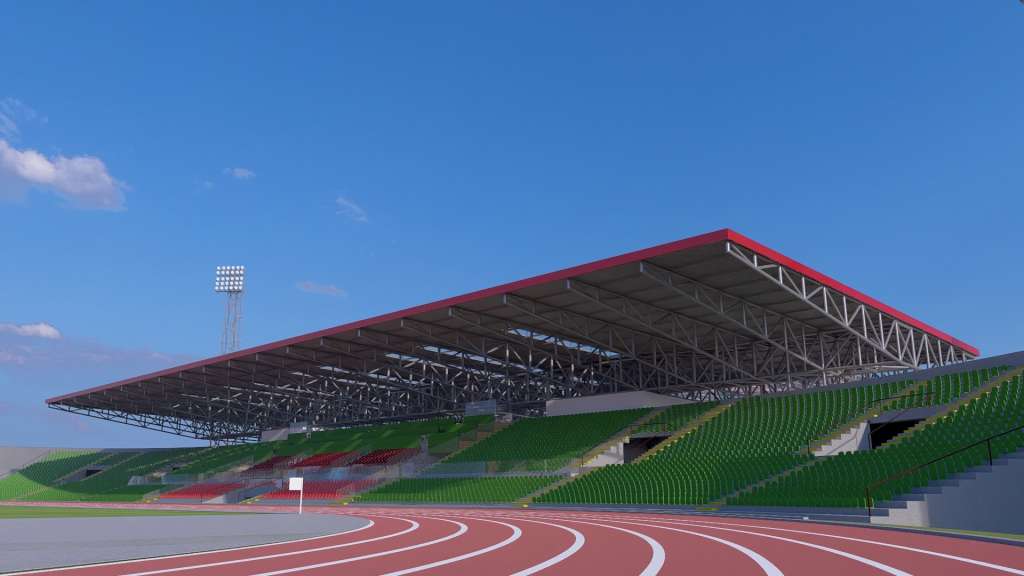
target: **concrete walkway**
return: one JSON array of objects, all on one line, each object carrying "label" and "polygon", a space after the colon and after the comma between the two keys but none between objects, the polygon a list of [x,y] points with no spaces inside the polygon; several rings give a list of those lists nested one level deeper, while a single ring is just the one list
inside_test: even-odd
[{"label": "concrete walkway", "polygon": [[364,519],[332,514],[235,514],[229,515],[101,517],[97,518],[44,518],[0,520],[0,572],[16,571],[151,557],[270,543],[319,536],[356,529],[368,523]]}]

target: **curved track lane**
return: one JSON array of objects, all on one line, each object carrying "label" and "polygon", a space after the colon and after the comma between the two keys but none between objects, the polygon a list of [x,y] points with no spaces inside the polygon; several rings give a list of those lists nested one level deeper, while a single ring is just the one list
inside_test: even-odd
[{"label": "curved track lane", "polygon": [[[369,519],[369,525],[348,532],[296,541],[236,549],[35,572],[65,576],[277,576],[286,574],[376,576],[483,574],[515,576],[542,575],[615,574],[644,576],[687,574],[802,576],[826,574],[907,575],[1024,575],[1024,547],[956,538],[852,526],[754,519],[631,513],[493,509],[354,507],[310,510],[317,513],[344,513]],[[282,511],[271,507],[244,507],[249,511]]]}]

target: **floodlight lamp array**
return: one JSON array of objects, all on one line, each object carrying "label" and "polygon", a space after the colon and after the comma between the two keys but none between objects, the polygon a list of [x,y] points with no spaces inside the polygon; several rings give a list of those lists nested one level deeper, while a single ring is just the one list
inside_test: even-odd
[{"label": "floodlight lamp array", "polygon": [[217,266],[216,269],[214,288],[215,292],[222,292],[233,293],[242,292],[244,288],[245,266]]}]

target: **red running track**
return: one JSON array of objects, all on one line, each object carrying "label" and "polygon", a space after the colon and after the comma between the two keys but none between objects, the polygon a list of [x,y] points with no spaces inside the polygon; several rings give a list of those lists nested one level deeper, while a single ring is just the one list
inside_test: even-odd
[{"label": "red running track", "polygon": [[[219,551],[33,572],[66,576],[134,576],[185,575],[189,576],[366,575],[569,575],[770,575],[806,576],[859,574],[920,575],[1024,575],[1024,547],[942,536],[841,525],[701,516],[543,510],[354,507],[309,509],[317,513],[351,514],[372,521],[365,527],[344,533],[282,543]],[[160,506],[164,508],[230,510],[234,507]],[[247,511],[281,511],[275,507],[237,507]]]}]

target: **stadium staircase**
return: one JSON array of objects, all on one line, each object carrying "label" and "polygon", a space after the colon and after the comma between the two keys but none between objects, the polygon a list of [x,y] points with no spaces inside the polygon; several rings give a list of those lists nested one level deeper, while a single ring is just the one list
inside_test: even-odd
[{"label": "stadium staircase", "polygon": [[516,506],[527,507],[546,494],[553,491],[594,471],[597,468],[589,468],[581,471],[577,474],[573,475],[565,475],[555,482],[542,487],[521,498],[515,502]]},{"label": "stadium staircase", "polygon": [[108,463],[119,454],[115,452],[98,452],[98,458],[71,471],[59,477],[53,479],[50,484],[28,493],[21,495],[17,500],[44,500],[47,498],[39,498],[40,495],[53,491],[55,487],[59,488],[62,485],[73,481],[83,475],[86,470],[94,468],[98,466],[103,466]]},{"label": "stadium staircase", "polygon": [[[891,398],[883,402],[868,406],[861,414],[842,425],[828,435],[810,444],[808,451],[817,456],[832,455],[841,451],[847,450],[846,442],[843,441],[844,437],[851,436],[859,428],[870,420],[898,405],[900,398]],[[897,396],[910,395],[918,391],[927,384],[927,380],[915,381],[908,380],[900,383]]]},{"label": "stadium staircase", "polygon": [[[961,472],[988,460],[987,448],[995,458],[1019,449],[1024,443],[1024,433],[1001,434],[1024,422],[1024,367],[1012,370],[975,371],[934,378],[923,388],[932,391],[917,399],[931,398],[940,411],[873,450],[851,452],[813,459],[810,463],[730,498],[730,503],[742,506],[786,506],[863,507],[869,502],[892,500],[898,503],[916,499],[916,494]],[[992,435],[1001,435],[987,446],[970,444]],[[902,401],[904,409],[914,408],[914,401]],[[884,511],[890,505],[880,504],[872,507]]]},{"label": "stadium staircase", "polygon": [[[926,486],[916,488],[889,500],[874,503],[870,518],[871,524],[993,530],[990,518],[975,518],[979,516],[1004,516],[992,510],[992,498],[988,498],[985,506],[980,503],[982,492],[1001,493],[1007,484],[1017,485],[1024,472],[1024,448],[993,458],[992,464],[985,463],[951,475],[947,478],[933,481]],[[943,499],[953,500],[956,509],[953,514],[946,513],[946,519],[938,518],[929,508],[929,503]],[[1019,534],[1021,522],[1017,521],[997,531]],[[973,521],[980,522],[982,526],[970,526]],[[970,511],[964,510],[965,506],[956,502],[966,504]],[[1004,507],[1009,504],[1004,501]]]},{"label": "stadium staircase", "polygon": [[445,455],[439,459],[438,463],[443,463],[456,458],[463,452],[472,447],[476,444],[500,432],[511,425],[513,422],[495,420],[488,425],[482,426],[473,431],[469,432],[457,440],[456,449],[452,452]]},{"label": "stadium staircase", "polygon": [[1017,372],[1004,373],[1001,368],[976,388],[946,403],[941,403],[942,398],[931,399],[935,384],[933,379],[925,379],[909,382],[897,396],[880,405],[868,408],[862,415],[843,426],[839,430],[825,438],[812,444],[810,450],[815,456],[822,457],[834,456],[839,453],[855,451],[856,447],[851,448],[848,444],[861,426],[867,425],[870,420],[884,413],[900,410],[906,411],[913,407],[915,400],[920,403],[926,400],[934,405],[943,406],[940,410],[928,418],[905,430],[887,442],[894,442],[915,431],[977,397],[1006,378],[1014,376]]},{"label": "stadium staircase", "polygon": [[0,499],[9,500],[24,498],[47,489],[62,479],[73,475],[107,456],[104,452],[81,450],[54,450],[21,469],[12,472],[0,480]]},{"label": "stadium staircase", "polygon": [[[683,436],[717,415],[728,407],[724,404],[717,404],[692,419],[677,431],[642,455],[639,460]],[[627,433],[618,436],[602,445],[606,449],[617,442],[627,442],[630,436],[638,432],[643,432],[651,424],[655,422],[674,407],[668,406],[653,410],[630,426]],[[576,475],[566,475],[557,481],[542,488],[518,500],[516,504],[520,506],[528,506],[546,494],[553,491],[594,471],[597,467],[585,467]]]},{"label": "stadium staircase", "polygon": [[[862,425],[870,420],[898,405],[903,397],[917,395],[928,385],[928,379],[914,382],[909,380],[898,383],[896,397],[867,407],[859,416],[840,426],[823,438],[810,443],[807,448],[809,452],[816,455],[834,443],[838,445],[828,454],[834,454],[836,449],[841,450],[845,448],[840,440],[845,436],[849,435]],[[762,487],[787,477],[815,464],[817,460],[809,460],[779,473],[760,480],[750,485],[742,487],[735,491],[705,505],[709,509],[719,509],[730,501],[753,492]]]},{"label": "stadium staircase", "polygon": [[456,439],[454,450],[444,455],[440,461],[456,456],[460,452],[493,435],[508,427],[512,423],[508,421],[500,421],[496,419],[489,423],[468,432]]},{"label": "stadium staircase", "polygon": [[[34,500],[78,501],[111,501],[126,502],[144,500],[168,488],[157,481],[153,480],[153,473],[165,468],[193,453],[192,449],[174,449],[170,450],[150,450],[113,453],[102,461],[104,469],[87,477],[82,476],[81,471],[74,473],[59,484],[53,482],[48,489],[34,493],[27,498]],[[96,465],[90,465],[85,468],[91,468]]]},{"label": "stadium staircase", "polygon": [[445,460],[445,464],[450,470],[462,465],[484,465],[490,473],[530,472],[561,473],[571,468],[578,468],[584,456],[616,434],[620,433],[651,410],[643,408],[603,412],[574,414],[520,419],[499,432],[465,449]]},{"label": "stadium staircase", "polygon": [[[54,450],[35,460],[20,470],[12,472],[0,481],[0,499],[12,499],[24,501],[101,501],[107,499],[114,501],[132,501],[141,499],[151,492],[159,490],[160,486],[146,485],[133,485],[131,481],[136,472],[148,474],[164,461],[189,450],[185,449],[173,451],[78,451]],[[84,475],[89,470],[98,470],[89,476]]]},{"label": "stadium staircase", "polygon": [[895,394],[895,383],[872,383],[863,386],[839,388],[824,388],[793,394],[748,397],[712,408],[640,458],[628,464],[603,467],[544,495],[539,501],[547,503],[584,503],[686,505],[700,506],[718,502],[744,488],[784,473],[814,459],[807,449],[814,439],[831,434],[854,416],[864,413],[868,406]]},{"label": "stadium staircase", "polygon": [[[1024,365],[1011,370],[993,375],[976,388],[960,396],[949,403],[942,405],[942,409],[929,417],[919,422],[888,441],[884,445],[895,445],[919,431],[946,417],[960,408],[987,393],[995,387],[1018,376],[1024,374]],[[927,380],[924,384],[928,384]]]},{"label": "stadium staircase", "polygon": [[581,464],[580,468],[587,468],[599,457],[614,446],[628,442],[631,435],[635,434],[639,430],[665,412],[668,408],[667,406],[653,409],[648,412],[616,433],[581,456],[580,460]]},{"label": "stadium staircase", "polygon": [[[119,453],[115,452],[103,452],[100,458],[88,464],[84,465],[69,473],[59,478],[55,479],[54,483],[59,485],[72,480],[79,474],[83,474],[88,469],[94,468],[102,466],[107,467],[112,460],[118,460]],[[133,454],[134,456],[138,454]]]},{"label": "stadium staircase", "polygon": [[732,402],[723,402],[712,407],[695,418],[682,428],[678,430],[653,447],[638,458],[635,462],[641,462],[655,455],[718,416],[731,406]]},{"label": "stadium staircase", "polygon": [[717,510],[728,504],[729,502],[748,494],[752,493],[761,488],[774,482],[777,482],[787,477],[815,464],[815,460],[809,460],[798,464],[779,473],[738,489],[713,501],[706,503],[699,508],[702,510]]},{"label": "stadium staircase", "polygon": [[[382,488],[401,479],[415,477],[428,468],[449,457],[504,428],[508,424],[492,421],[475,427],[440,445],[429,448],[427,453],[416,454],[411,457],[389,462],[378,470],[347,485],[344,494],[331,500],[341,504],[347,504],[357,499],[359,495],[365,492]],[[344,467],[358,463],[360,459],[376,452],[383,452],[383,449],[364,453],[354,451],[352,455],[323,468]],[[244,504],[254,504],[268,499],[273,500],[281,498],[263,493],[245,500]],[[446,453],[450,448],[455,448],[455,452]]]},{"label": "stadium staircase", "polygon": [[450,444],[454,447],[454,451],[445,454],[446,444],[429,450],[427,456],[419,455],[407,462],[403,470],[404,474],[395,475],[393,470],[384,469],[367,478],[374,482],[366,486],[352,491],[340,499],[341,504],[347,504],[357,499],[360,494],[373,490],[379,490],[399,480],[417,476],[434,465],[446,462],[449,458],[454,458],[463,451],[508,427],[511,423],[493,419],[488,422],[464,433],[454,439]]},{"label": "stadium staircase", "polygon": [[628,442],[631,435],[640,430],[663,415],[670,407],[666,406],[653,409],[607,440],[590,451],[581,459],[583,463],[580,470],[577,474],[567,474],[555,482],[542,487],[516,501],[515,504],[521,506],[527,506],[543,495],[588,473],[597,468],[596,466],[590,466],[597,458],[616,445]]},{"label": "stadium staircase", "polygon": [[[23,499],[38,500],[54,500],[58,501],[79,500],[92,494],[88,492],[80,493],[74,489],[80,485],[91,486],[103,486],[107,471],[121,469],[124,465],[143,455],[143,451],[133,452],[127,452],[119,451],[106,453],[104,457],[94,462],[56,480],[46,489],[24,496]],[[84,476],[87,470],[100,468],[100,471],[89,476]]]}]

